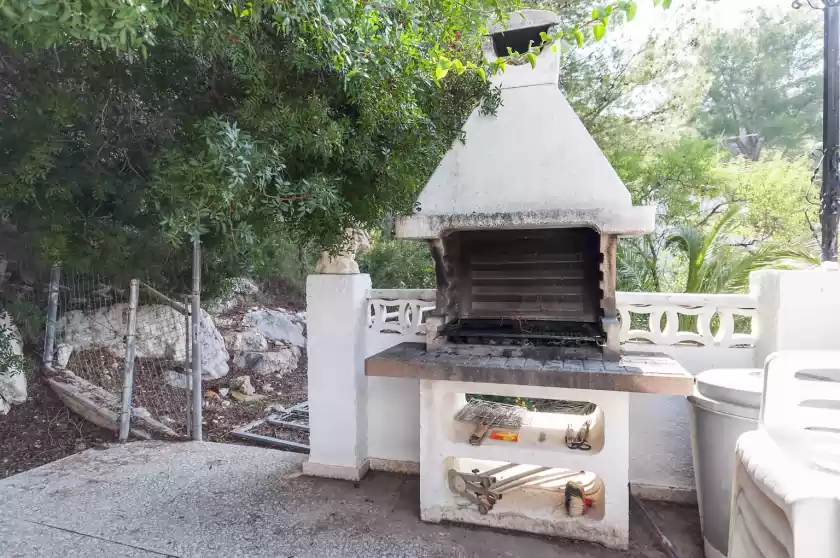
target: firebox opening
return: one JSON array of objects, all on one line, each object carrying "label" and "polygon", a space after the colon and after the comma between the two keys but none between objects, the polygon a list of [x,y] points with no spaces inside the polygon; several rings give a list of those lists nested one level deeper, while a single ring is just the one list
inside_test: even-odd
[{"label": "firebox opening", "polygon": [[548,32],[552,25],[544,25],[542,26],[502,31],[491,35],[494,52],[498,57],[508,56],[508,48],[517,53],[524,53],[528,52],[530,46],[538,47],[542,46],[543,42],[540,36],[540,32]]},{"label": "firebox opening", "polygon": [[446,304],[443,313],[447,318],[441,332],[450,342],[471,344],[556,346],[565,347],[602,347],[606,340],[601,321],[601,258],[599,233],[591,228],[456,231],[443,239],[449,279],[444,290]]}]

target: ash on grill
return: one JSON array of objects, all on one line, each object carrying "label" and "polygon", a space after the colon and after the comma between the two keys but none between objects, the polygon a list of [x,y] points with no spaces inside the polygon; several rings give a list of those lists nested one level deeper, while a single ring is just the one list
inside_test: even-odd
[{"label": "ash on grill", "polygon": [[440,333],[453,343],[485,344],[490,345],[528,345],[561,347],[604,346],[606,341],[603,332],[598,330],[593,323],[565,323],[534,321],[513,319],[484,320],[480,319],[466,320],[459,319],[446,324],[440,329]]}]

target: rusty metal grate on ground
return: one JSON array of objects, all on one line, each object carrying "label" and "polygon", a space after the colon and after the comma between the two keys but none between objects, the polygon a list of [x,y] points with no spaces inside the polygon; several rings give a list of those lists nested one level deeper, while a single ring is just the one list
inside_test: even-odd
[{"label": "rusty metal grate on ground", "polygon": [[308,452],[310,448],[309,441],[309,405],[306,401],[257,420],[231,431],[231,435],[242,440],[298,451]]},{"label": "rusty metal grate on ground", "polygon": [[283,411],[273,414],[266,418],[266,422],[273,425],[304,430],[309,430],[309,405],[307,401],[288,408]]}]

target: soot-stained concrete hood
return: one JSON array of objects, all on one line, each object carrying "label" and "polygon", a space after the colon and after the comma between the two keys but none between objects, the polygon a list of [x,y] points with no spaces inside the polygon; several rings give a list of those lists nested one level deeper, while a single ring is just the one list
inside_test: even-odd
[{"label": "soot-stained concrete hood", "polygon": [[[633,206],[629,192],[558,87],[560,53],[546,46],[538,56],[536,67],[508,64],[505,72],[490,78],[501,90],[502,103],[494,115],[483,115],[476,107],[463,127],[467,142],[456,141],[444,157],[419,196],[415,215],[397,220],[397,235],[404,238],[436,238],[452,230],[571,227],[590,226],[604,234],[637,235],[653,231],[655,208]],[[491,61],[509,45],[540,44],[539,34],[558,22],[551,12],[526,10],[512,14],[505,28],[491,26],[491,35],[485,46],[485,56]]]}]

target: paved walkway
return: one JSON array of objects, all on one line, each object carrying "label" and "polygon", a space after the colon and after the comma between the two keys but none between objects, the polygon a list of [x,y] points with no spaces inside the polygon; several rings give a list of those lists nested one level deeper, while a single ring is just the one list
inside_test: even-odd
[{"label": "paved walkway", "polygon": [[0,481],[0,557],[82,557],[229,556],[304,558],[337,557],[452,557],[663,558],[634,517],[632,550],[626,552],[611,551],[596,545],[448,525],[426,525],[418,520],[418,478],[372,472],[359,484],[300,476],[299,470],[305,456],[255,447],[220,444],[143,442],[102,450],[93,449]]}]

